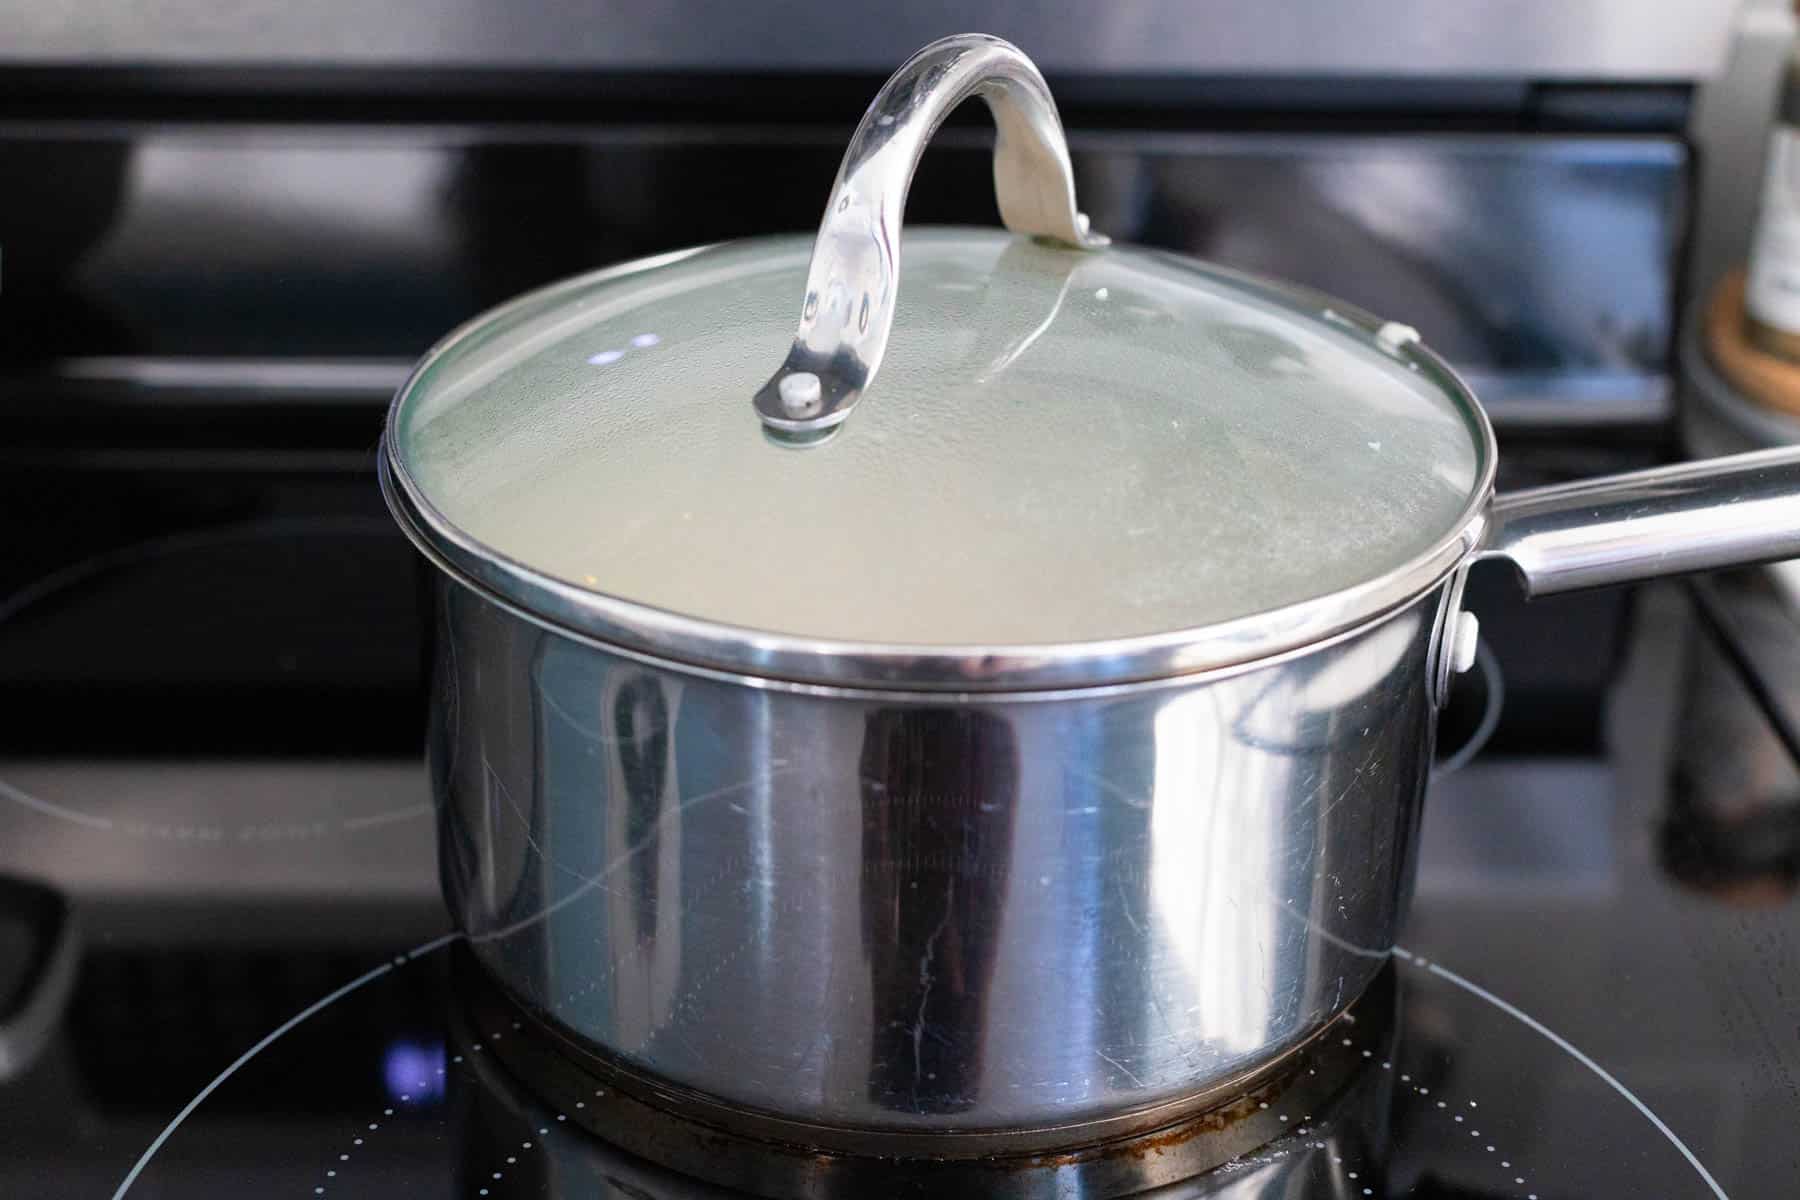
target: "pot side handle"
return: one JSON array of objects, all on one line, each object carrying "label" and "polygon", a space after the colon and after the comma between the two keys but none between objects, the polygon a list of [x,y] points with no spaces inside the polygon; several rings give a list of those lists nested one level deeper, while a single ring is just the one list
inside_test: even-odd
[{"label": "pot side handle", "polygon": [[994,178],[1001,219],[1011,231],[1082,249],[1104,247],[1108,239],[1089,230],[1087,218],[1076,207],[1072,169],[1061,123],[1047,86],[1034,64],[1010,42],[984,34],[960,34],[934,41],[912,56],[878,92],[854,133],[834,183],[812,253],[797,332],[784,364],[752,398],[765,429],[796,445],[819,439],[842,422],[877,372],[885,350],[898,290],[902,216],[909,188],[924,148],[947,115],[976,94],[989,105],[996,128]]},{"label": "pot side handle", "polygon": [[1527,595],[1531,597],[1668,576],[1800,557],[1800,445],[1678,464],[1636,472],[1503,494],[1493,500],[1487,530],[1476,559],[1507,559],[1517,570]]}]

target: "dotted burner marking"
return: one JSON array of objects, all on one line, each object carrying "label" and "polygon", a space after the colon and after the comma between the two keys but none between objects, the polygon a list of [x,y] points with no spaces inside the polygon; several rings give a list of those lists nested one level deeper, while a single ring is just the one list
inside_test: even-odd
[{"label": "dotted burner marking", "polygon": [[[475,1196],[482,1197],[501,1194],[495,1191],[508,1178],[507,1169],[518,1165],[520,1154],[534,1151],[542,1143],[529,1140],[519,1142],[516,1153],[503,1155],[504,1161],[497,1164],[484,1176],[478,1176],[483,1182],[475,1188]],[[497,1031],[484,1036],[473,1034],[468,1048],[471,1054],[480,1053],[485,1042],[489,1046],[502,1039],[504,1033]],[[537,1137],[542,1140],[550,1134],[550,1126],[538,1126]],[[454,1054],[449,1060],[452,1065],[464,1063],[463,1054]],[[558,1122],[567,1122],[568,1114],[557,1111],[554,1118]],[[605,1088],[596,1088],[593,1093],[596,1098],[605,1097]],[[522,1029],[521,1022],[515,1021],[510,1024],[513,1031]],[[576,1101],[575,1109],[585,1108],[586,1101]]]},{"label": "dotted burner marking", "polygon": [[1694,1153],[1670,1127],[1620,1081],[1584,1052],[1521,1009],[1460,975],[1402,947],[1395,946],[1393,952],[1396,957],[1454,985],[1497,1008],[1548,1040],[1602,1079],[1642,1115],[1672,1144],[1719,1200],[1729,1200],[1728,1195]]},{"label": "dotted burner marking", "polygon": [[[332,991],[271,1031],[200,1090],[168,1123],[141,1154],[113,1194],[113,1200],[122,1200],[155,1156],[191,1114],[240,1069],[263,1050],[320,1011],[394,969],[437,950],[462,937],[448,933],[367,972]],[[1546,1038],[1594,1072],[1634,1105],[1682,1154],[1719,1200],[1728,1200],[1727,1195],[1688,1148],[1646,1105],[1589,1057],[1524,1012],[1482,988],[1398,946],[1394,950],[1395,956],[1454,984],[1500,1009]],[[1529,1175],[1509,1158],[1500,1158],[1496,1142],[1483,1140],[1484,1153],[1495,1155],[1498,1170],[1507,1173],[1514,1190],[1499,1192],[1527,1200],[1538,1200],[1538,1192],[1527,1190]],[[1440,1097],[1430,1101],[1435,1113],[1464,1117],[1458,1124],[1471,1125],[1480,1103]],[[323,1196],[365,1138],[354,1137],[351,1150],[339,1154],[338,1165],[326,1169],[323,1182],[315,1187],[315,1196]],[[1414,1084],[1409,1073],[1398,1076],[1422,1100],[1431,1093],[1423,1084]],[[1311,1131],[1311,1115],[1304,1115],[1295,1133],[1304,1136]],[[1392,1060],[1381,1061],[1383,1071],[1394,1071]],[[1471,1138],[1483,1139],[1481,1130],[1470,1128]],[[1324,1151],[1328,1143],[1314,1140],[1313,1147]],[[492,1189],[484,1186],[477,1194],[487,1197]],[[370,1123],[370,1133],[379,1129],[380,1121]],[[504,1164],[500,1164],[498,1178],[505,1179]],[[1372,1195],[1374,1189],[1364,1186],[1361,1194]],[[557,1122],[567,1121],[566,1114],[558,1113]],[[548,1133],[548,1126],[539,1129],[540,1138]],[[1341,1157],[1333,1156],[1334,1164],[1343,1164]],[[520,1149],[530,1151],[532,1144],[523,1144]],[[451,1061],[462,1062],[460,1054]]]},{"label": "dotted burner marking", "polygon": [[[313,1192],[315,1196],[327,1196],[339,1181],[340,1170],[348,1171],[356,1153],[365,1145],[367,1136],[380,1130],[384,1122],[396,1116],[396,1108],[389,1107],[382,1110],[381,1119],[368,1121],[364,1132],[352,1138],[350,1149],[339,1154],[337,1158],[338,1165],[324,1170],[324,1182],[314,1187]],[[414,1100],[414,1094],[427,1095],[429,1080],[419,1078],[413,1086],[412,1090],[401,1094],[399,1102],[403,1107],[423,1102]],[[441,1075],[445,1070],[440,1066],[436,1072]]]},{"label": "dotted burner marking", "polygon": [[422,802],[360,816],[274,824],[260,823],[229,825],[209,821],[163,822],[137,820],[122,821],[80,810],[39,796],[0,779],[0,796],[23,808],[73,824],[117,835],[187,847],[211,847],[248,843],[298,842],[349,834],[427,815],[435,811],[432,803]]},{"label": "dotted burner marking", "polygon": [[[1418,1098],[1421,1102],[1434,1105],[1430,1110],[1435,1114],[1452,1118],[1452,1127],[1467,1124],[1468,1115],[1459,1110],[1464,1102],[1433,1098],[1429,1086],[1415,1082],[1411,1073],[1401,1073],[1399,1077],[1400,1093]],[[1537,1192],[1522,1190],[1528,1181],[1522,1169],[1515,1172],[1511,1159],[1498,1159],[1497,1170],[1505,1173],[1491,1195],[1512,1195],[1521,1200],[1539,1200]],[[1331,1160],[1334,1166],[1355,1167],[1345,1171],[1344,1178],[1355,1184],[1363,1196],[1374,1196],[1374,1188],[1361,1182],[1369,1167],[1360,1163],[1347,1163],[1341,1155],[1333,1154]],[[1361,1058],[1373,1060],[1373,1050],[1358,1047],[1353,1037],[1339,1039],[1346,1050],[1358,1052]],[[1294,1132],[1301,1137],[1316,1132],[1308,1124],[1302,1124]],[[1313,1140],[1307,1145],[1316,1150],[1329,1150],[1327,1141]],[[1465,1102],[1470,1114],[1479,1109],[1479,1102],[1471,1099]],[[1393,1072],[1392,1060],[1381,1060],[1380,1070]],[[1485,1144],[1485,1151],[1490,1154],[1498,1153],[1494,1144]],[[1470,1129],[1471,1136],[1480,1139],[1480,1129]],[[1312,1117],[1308,1114],[1301,1120],[1311,1123]],[[1506,1181],[1509,1176],[1513,1190],[1508,1189]],[[1260,1108],[1267,1109],[1268,1103],[1261,1103]]]}]

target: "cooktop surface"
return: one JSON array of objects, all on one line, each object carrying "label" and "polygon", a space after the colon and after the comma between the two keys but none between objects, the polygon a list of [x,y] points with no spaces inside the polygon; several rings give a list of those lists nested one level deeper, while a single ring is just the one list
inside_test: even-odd
[{"label": "cooktop surface", "polygon": [[[0,304],[0,526],[0,1198],[727,1196],[607,1148],[605,1103],[564,1072],[522,1083],[512,1019],[485,1005],[439,897],[434,811],[419,753],[427,701],[426,571],[380,502],[373,453],[391,392],[432,340],[490,304],[580,269],[704,242],[816,226],[822,189],[878,79],[620,80],[450,78],[414,94],[385,76],[125,74],[93,80],[52,69],[10,79],[0,146],[0,227],[33,232],[7,241]],[[1469,586],[1493,667],[1459,681],[1427,810],[1412,919],[1382,976],[1302,1068],[1322,1080],[1248,1110],[1226,1164],[1171,1190],[1189,1196],[1790,1197],[1800,1193],[1800,791],[1794,730],[1774,727],[1699,628],[1685,586],[1518,603],[1512,581],[1477,571]],[[1086,211],[1111,235],[1297,281],[1416,325],[1473,381],[1505,439],[1502,488],[1560,482],[1659,462],[1675,395],[1671,337],[1694,182],[1686,90],[1440,80],[1421,90],[1305,78],[1194,92],[1103,74],[1061,98]],[[986,117],[942,130],[907,203],[909,223],[995,225]],[[1719,621],[1770,679],[1800,680],[1794,623],[1731,609]]]},{"label": "cooktop surface", "polygon": [[[0,761],[0,1004],[0,1195],[151,1198],[266,1197],[723,1197],[731,1193],[629,1157],[593,1135],[579,1088],[527,1086],[509,1067],[505,1038],[529,1035],[475,1007],[466,964],[437,898],[432,806],[417,762],[380,756],[32,757]],[[1431,792],[1412,919],[1381,980],[1315,1054],[1314,1066],[1344,1081],[1326,1098],[1258,1114],[1267,1144],[1158,1195],[1190,1197],[1792,1197],[1800,1180],[1800,934],[1793,765],[1761,744],[1779,739],[1697,625],[1690,597],[1671,586],[1639,594],[1623,665],[1605,701],[1599,749],[1542,753],[1517,744],[1459,756],[1455,747],[1486,736],[1504,683],[1490,655],[1445,723],[1449,757]],[[1737,650],[1766,617],[1729,610]]]}]

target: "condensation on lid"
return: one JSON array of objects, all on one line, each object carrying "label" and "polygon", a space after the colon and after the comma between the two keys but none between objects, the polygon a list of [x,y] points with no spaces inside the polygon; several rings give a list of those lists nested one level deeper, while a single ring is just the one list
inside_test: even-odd
[{"label": "condensation on lid", "polygon": [[803,638],[930,647],[1085,643],[1207,627],[1349,589],[1413,561],[1455,532],[1486,469],[1478,416],[1392,346],[1252,282],[1175,256],[1123,247],[1088,253],[1043,246],[996,231],[909,230],[894,329],[880,373],[839,433],[801,449],[766,438],[749,399],[785,356],[795,325],[812,239],[764,239],[675,254],[641,269],[577,280],[513,304],[466,331],[422,368],[395,408],[393,456],[419,495],[465,538],[566,584],[704,621]]}]

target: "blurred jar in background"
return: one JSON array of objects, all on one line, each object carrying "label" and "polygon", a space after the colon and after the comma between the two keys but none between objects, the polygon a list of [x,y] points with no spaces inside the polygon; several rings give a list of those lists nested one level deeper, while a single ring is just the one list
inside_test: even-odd
[{"label": "blurred jar in background", "polygon": [[1778,93],[1777,105],[1766,153],[1762,201],[1751,246],[1745,302],[1745,330],[1748,340],[1757,348],[1800,363],[1800,43],[1791,52]]},{"label": "blurred jar in background", "polygon": [[1756,569],[1693,582],[1688,590],[1698,620],[1689,658],[1667,811],[1660,836],[1662,862],[1669,874],[1687,886],[1746,908],[1786,903],[1800,887],[1800,767],[1796,753],[1796,722],[1800,720],[1800,626],[1791,597],[1771,572]]}]

